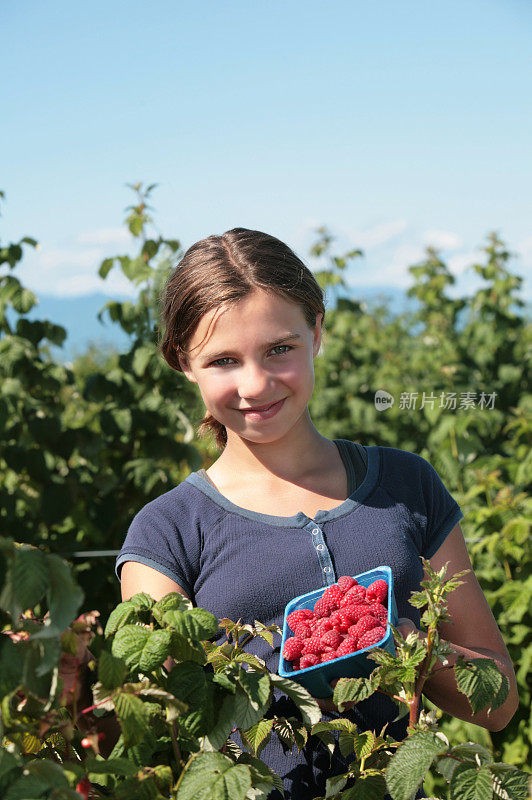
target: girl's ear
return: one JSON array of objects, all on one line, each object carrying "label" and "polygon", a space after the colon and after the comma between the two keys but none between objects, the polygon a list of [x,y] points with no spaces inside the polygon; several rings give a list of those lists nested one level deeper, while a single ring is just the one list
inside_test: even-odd
[{"label": "girl's ear", "polygon": [[183,372],[188,380],[195,383],[197,382],[190,368],[189,360],[184,356],[179,355],[178,358],[180,366]]},{"label": "girl's ear", "polygon": [[320,311],[316,316],[316,321],[315,328],[313,336],[313,355],[315,358],[318,354],[321,345],[322,333],[322,327],[323,315]]}]

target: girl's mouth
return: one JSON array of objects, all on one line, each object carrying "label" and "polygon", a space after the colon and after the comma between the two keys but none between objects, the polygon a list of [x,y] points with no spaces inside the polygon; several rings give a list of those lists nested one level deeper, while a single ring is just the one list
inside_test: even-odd
[{"label": "girl's mouth", "polygon": [[240,410],[246,419],[249,419],[255,421],[271,418],[279,411],[284,402],[285,398],[284,398],[270,406],[262,409],[262,410],[253,409],[247,410]]}]

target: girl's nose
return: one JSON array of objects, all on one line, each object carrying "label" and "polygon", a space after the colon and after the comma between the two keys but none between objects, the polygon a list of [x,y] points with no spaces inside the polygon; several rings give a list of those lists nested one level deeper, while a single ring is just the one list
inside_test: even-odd
[{"label": "girl's nose", "polygon": [[260,402],[269,400],[268,392],[268,388],[270,381],[270,377],[267,371],[263,369],[260,365],[250,364],[240,371],[238,390],[241,397],[250,401],[253,400]]}]

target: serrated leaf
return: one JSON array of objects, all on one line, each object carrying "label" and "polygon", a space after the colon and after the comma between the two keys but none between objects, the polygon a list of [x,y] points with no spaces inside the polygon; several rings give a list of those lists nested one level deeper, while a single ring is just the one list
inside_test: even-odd
[{"label": "serrated leaf", "polygon": [[383,800],[386,792],[386,783],[383,774],[367,774],[357,779],[356,783],[342,794],[342,800]]},{"label": "serrated leaf", "polygon": [[204,609],[200,608],[193,608],[189,611],[167,611],[163,617],[163,622],[174,629],[183,636],[199,641],[211,639],[217,632],[219,627],[217,618],[212,614]]},{"label": "serrated leaf", "polygon": [[12,566],[12,574],[13,586],[19,606],[24,610],[34,607],[45,595],[49,581],[49,569],[46,556],[43,552],[37,549],[27,549],[17,548]]},{"label": "serrated leaf", "polygon": [[109,758],[104,760],[100,760],[93,758],[87,758],[83,764],[88,773],[99,774],[114,774],[124,776],[136,775],[138,769],[137,765],[125,758]]},{"label": "serrated leaf", "polygon": [[98,677],[103,687],[110,690],[114,689],[122,685],[128,673],[128,669],[127,665],[123,659],[113,655],[106,650],[102,650],[98,662]]},{"label": "serrated leaf", "polygon": [[378,684],[375,678],[371,679],[361,678],[341,678],[335,686],[333,696],[333,703],[337,706],[339,711],[342,712],[346,704],[352,702],[358,703],[370,697],[376,690]]},{"label": "serrated leaf", "polygon": [[203,753],[193,759],[181,780],[178,791],[179,800],[232,800],[243,800],[251,786],[251,776],[249,767],[244,764],[236,764],[229,758],[219,753]]},{"label": "serrated leaf", "polygon": [[233,729],[236,714],[235,709],[235,697],[232,695],[226,695],[219,708],[215,723],[205,738],[206,738],[214,749],[217,750],[222,747]]},{"label": "serrated leaf", "polygon": [[40,631],[32,635],[32,639],[46,638],[61,635],[77,615],[84,596],[83,592],[74,579],[69,566],[58,556],[54,554],[46,554],[49,572],[49,583],[46,594],[50,618],[50,625],[44,625]]},{"label": "serrated leaf", "polygon": [[242,731],[242,735],[249,746],[252,750],[255,756],[258,756],[262,748],[269,740],[273,724],[273,719],[262,719],[257,723],[246,731]]},{"label": "serrated leaf", "polygon": [[205,652],[201,644],[192,643],[191,641],[173,630],[172,635],[171,656],[178,661],[193,661],[202,665],[207,661]]},{"label": "serrated leaf", "polygon": [[137,744],[141,742],[148,726],[149,716],[143,702],[139,698],[132,694],[126,693],[119,693],[113,698],[114,706],[122,728],[122,733],[124,740],[126,746]]},{"label": "serrated leaf", "polygon": [[172,632],[167,630],[157,630],[151,633],[142,651],[139,661],[139,669],[143,672],[150,672],[155,670],[163,664],[169,656],[172,643]]},{"label": "serrated leaf", "polygon": [[447,747],[443,741],[433,733],[428,731],[422,731],[414,734],[404,741],[392,757],[386,770],[386,782],[388,789],[394,800],[411,800],[436,756],[441,755],[447,751]]},{"label": "serrated leaf", "polygon": [[462,764],[457,767],[453,774],[450,785],[450,800],[490,800],[493,796],[491,774],[487,767],[476,768],[468,764]]},{"label": "serrated leaf", "polygon": [[250,699],[249,695],[238,685],[235,692],[234,701],[235,725],[244,730],[249,729],[259,721],[267,709],[269,701],[263,706],[258,705]]},{"label": "serrated leaf", "polygon": [[450,750],[450,755],[461,760],[465,760],[476,761],[477,757],[480,759],[482,765],[492,763],[492,755],[486,748],[479,744],[474,742],[467,742],[455,746]]},{"label": "serrated leaf", "polygon": [[139,669],[139,665],[143,650],[147,643],[150,636],[150,631],[141,625],[125,625],[116,632],[112,645],[112,654],[117,657],[123,659],[130,669]]},{"label": "serrated leaf", "polygon": [[509,688],[508,678],[502,674],[493,660],[487,658],[473,659],[466,661],[460,657],[454,667],[455,677],[459,691],[466,695],[474,714],[485,709],[490,713],[500,707],[507,697]]},{"label": "serrated leaf", "polygon": [[307,690],[295,682],[272,673],[270,673],[269,677],[272,684],[296,703],[305,723],[313,725],[320,721],[321,717],[321,710],[316,700],[311,696]]},{"label": "serrated leaf", "polygon": [[156,620],[162,625],[164,614],[168,611],[174,610],[177,611],[183,611],[192,609],[193,606],[190,600],[177,592],[173,592],[166,595],[154,604],[151,611]]},{"label": "serrated leaf", "polygon": [[114,634],[119,628],[137,618],[137,611],[130,599],[121,603],[113,609],[108,619],[105,629],[105,637],[108,637]]}]

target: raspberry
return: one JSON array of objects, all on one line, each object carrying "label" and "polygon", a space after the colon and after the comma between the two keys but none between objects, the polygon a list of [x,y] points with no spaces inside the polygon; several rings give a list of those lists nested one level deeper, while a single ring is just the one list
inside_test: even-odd
[{"label": "raspberry", "polygon": [[287,624],[293,632],[296,624],[301,621],[311,619],[314,617],[313,612],[309,609],[297,609],[289,614],[287,617]]},{"label": "raspberry", "polygon": [[314,634],[321,636],[328,631],[333,630],[333,623],[329,617],[324,617],[318,621],[314,629]]},{"label": "raspberry", "polygon": [[337,649],[337,655],[338,657],[352,653],[356,651],[357,647],[356,641],[352,637],[348,636],[343,641]]},{"label": "raspberry", "polygon": [[314,615],[319,618],[325,617],[330,615],[330,613],[338,608],[338,604],[335,600],[327,598],[322,597],[315,602],[314,609]]},{"label": "raspberry", "polygon": [[338,579],[337,584],[344,594],[356,585],[357,585],[357,581],[353,577],[347,576],[342,576]]},{"label": "raspberry", "polygon": [[355,605],[350,605],[346,606],[342,609],[345,615],[349,617],[349,618],[352,623],[356,623],[363,616],[369,614],[369,607],[365,604],[357,604]]},{"label": "raspberry", "polygon": [[332,600],[336,602],[338,607],[343,596],[343,592],[338,585],[332,585],[327,588],[323,593],[322,597],[328,600]]},{"label": "raspberry", "polygon": [[319,655],[326,650],[326,646],[322,644],[320,637],[319,637],[314,634],[313,636],[301,643],[302,647],[301,653],[304,655],[310,654]]},{"label": "raspberry", "polygon": [[297,671],[301,668],[300,665],[300,659],[296,659],[291,662],[292,669],[293,671]]},{"label": "raspberry", "polygon": [[351,635],[358,641],[365,634],[370,630],[380,625],[379,621],[370,615],[366,615],[361,617],[357,623],[352,627]]},{"label": "raspberry", "polygon": [[359,650],[376,645],[378,643],[384,638],[386,634],[386,630],[380,626],[372,628],[372,629],[359,638],[357,645],[357,649]]},{"label": "raspberry", "polygon": [[342,641],[342,637],[339,632],[334,630],[326,631],[321,638],[322,643],[328,647],[331,647],[334,651]]},{"label": "raspberry", "polygon": [[300,639],[303,640],[310,638],[312,631],[310,626],[304,622],[298,622],[294,628],[294,636]]},{"label": "raspberry", "polygon": [[345,594],[342,599],[341,604],[342,606],[345,605],[357,603],[358,604],[366,599],[366,588],[360,585],[356,585]]},{"label": "raspberry", "polygon": [[388,613],[386,608],[380,603],[374,603],[367,608],[367,613],[372,615],[382,623],[386,623],[388,619]]},{"label": "raspberry", "polygon": [[367,588],[366,597],[369,602],[374,603],[372,602],[384,603],[384,602],[388,595],[388,584],[383,579],[379,579],[375,581]]},{"label": "raspberry", "polygon": [[338,657],[338,653],[336,651],[332,650],[333,651],[328,651],[323,653],[320,658],[320,662],[323,663],[327,661],[333,660],[337,658]]},{"label": "raspberry", "polygon": [[341,633],[346,633],[348,628],[351,624],[352,621],[350,616],[344,610],[339,610],[338,613],[337,621],[333,627]]},{"label": "raspberry", "polygon": [[300,660],[300,669],[305,669],[316,664],[320,663],[320,659],[318,655],[308,653],[302,656]]},{"label": "raspberry", "polygon": [[285,660],[292,661],[296,659],[301,655],[303,648],[303,642],[299,639],[295,637],[291,637],[286,639],[285,644],[283,650],[283,657]]}]

